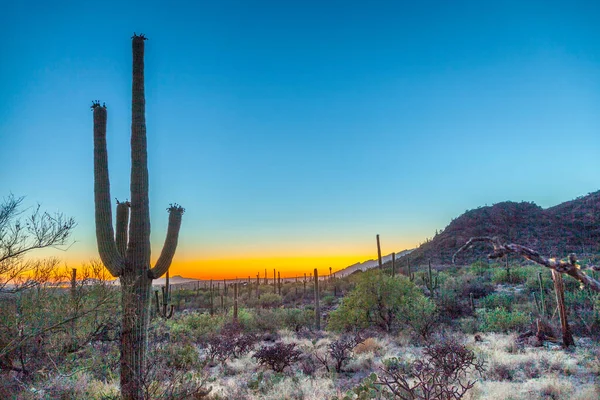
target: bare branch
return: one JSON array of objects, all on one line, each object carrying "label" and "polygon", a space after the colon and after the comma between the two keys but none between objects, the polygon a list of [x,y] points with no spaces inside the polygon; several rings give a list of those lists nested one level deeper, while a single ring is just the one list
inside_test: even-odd
[{"label": "bare branch", "polygon": [[[468,249],[478,242],[488,243],[493,246],[493,250],[487,257],[491,259],[501,258],[508,254],[517,254],[540,265],[555,271],[569,275],[596,292],[600,292],[600,282],[584,273],[581,266],[577,262],[576,254],[570,254],[567,261],[544,257],[534,250],[517,244],[507,243],[502,244],[498,237],[473,237],[468,240],[453,256],[452,260],[454,264],[458,254]],[[599,266],[589,266],[588,269],[596,270],[600,270]]]}]

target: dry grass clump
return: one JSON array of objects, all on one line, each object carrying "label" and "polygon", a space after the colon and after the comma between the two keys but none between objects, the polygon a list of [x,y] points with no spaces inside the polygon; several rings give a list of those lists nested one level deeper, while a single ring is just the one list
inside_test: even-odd
[{"label": "dry grass clump", "polygon": [[368,353],[379,354],[383,347],[381,341],[377,338],[373,337],[369,337],[362,342],[357,345],[354,349],[354,354],[359,354]]}]

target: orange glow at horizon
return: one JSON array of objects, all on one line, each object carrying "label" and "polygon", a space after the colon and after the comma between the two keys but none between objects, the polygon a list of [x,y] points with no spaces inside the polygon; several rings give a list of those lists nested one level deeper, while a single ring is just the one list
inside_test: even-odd
[{"label": "orange glow at horizon", "polygon": [[342,255],[338,256],[314,256],[292,257],[232,258],[222,259],[204,259],[180,261],[174,260],[170,270],[171,276],[180,275],[187,278],[205,279],[242,278],[255,278],[258,272],[263,279],[266,268],[268,278],[272,278],[274,269],[281,273],[281,277],[304,276],[313,273],[314,268],[318,269],[320,275],[328,275],[330,266],[334,272],[356,263],[370,259],[373,255]]}]

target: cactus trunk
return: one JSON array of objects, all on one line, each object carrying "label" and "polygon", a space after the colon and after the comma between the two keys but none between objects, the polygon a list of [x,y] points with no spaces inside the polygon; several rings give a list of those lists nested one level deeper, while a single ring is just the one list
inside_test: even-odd
[{"label": "cactus trunk", "polygon": [[234,284],[234,302],[233,317],[233,321],[237,323],[238,321],[238,284],[236,281]]},{"label": "cactus trunk", "polygon": [[132,163],[130,188],[131,202],[117,203],[116,236],[113,230],[106,139],[107,110],[96,101],[92,106],[94,113],[94,185],[96,232],[99,254],[105,266],[112,275],[120,278],[122,303],[121,352],[121,393],[123,399],[144,399],[143,381],[146,375],[146,362],[147,334],[149,318],[152,280],[161,276],[168,270],[176,249],[183,208],[173,204],[169,209],[169,225],[164,247],[155,266],[150,268],[150,230],[145,112],[144,77],[144,35],[134,35],[132,39],[133,68],[131,141],[131,153]]},{"label": "cactus trunk", "polygon": [[378,265],[379,269],[382,269],[382,260],[381,251],[379,234],[377,234],[376,237],[377,246],[378,258]]},{"label": "cactus trunk", "polygon": [[315,312],[315,326],[317,330],[321,330],[320,317],[321,317],[319,299],[319,288],[318,271],[315,267],[314,272],[314,290]]}]

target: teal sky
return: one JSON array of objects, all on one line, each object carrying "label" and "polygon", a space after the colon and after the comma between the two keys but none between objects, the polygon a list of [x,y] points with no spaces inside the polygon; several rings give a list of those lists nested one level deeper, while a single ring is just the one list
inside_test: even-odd
[{"label": "teal sky", "polygon": [[107,102],[111,197],[129,198],[129,139],[131,88],[131,37],[134,32],[146,34],[146,89],[152,235],[157,255],[166,231],[168,203],[177,202],[186,207],[178,256],[188,259],[282,255],[304,256],[364,254],[374,250],[374,235],[379,232],[388,252],[416,245],[468,209],[505,200],[532,201],[546,207],[600,189],[600,7],[598,2],[448,1],[366,1],[221,1],[123,2],[109,1],[4,2],[0,16],[0,198],[11,193],[28,196],[25,202],[68,213],[79,222],[68,258],[87,259],[95,254],[93,197],[91,100]]}]

